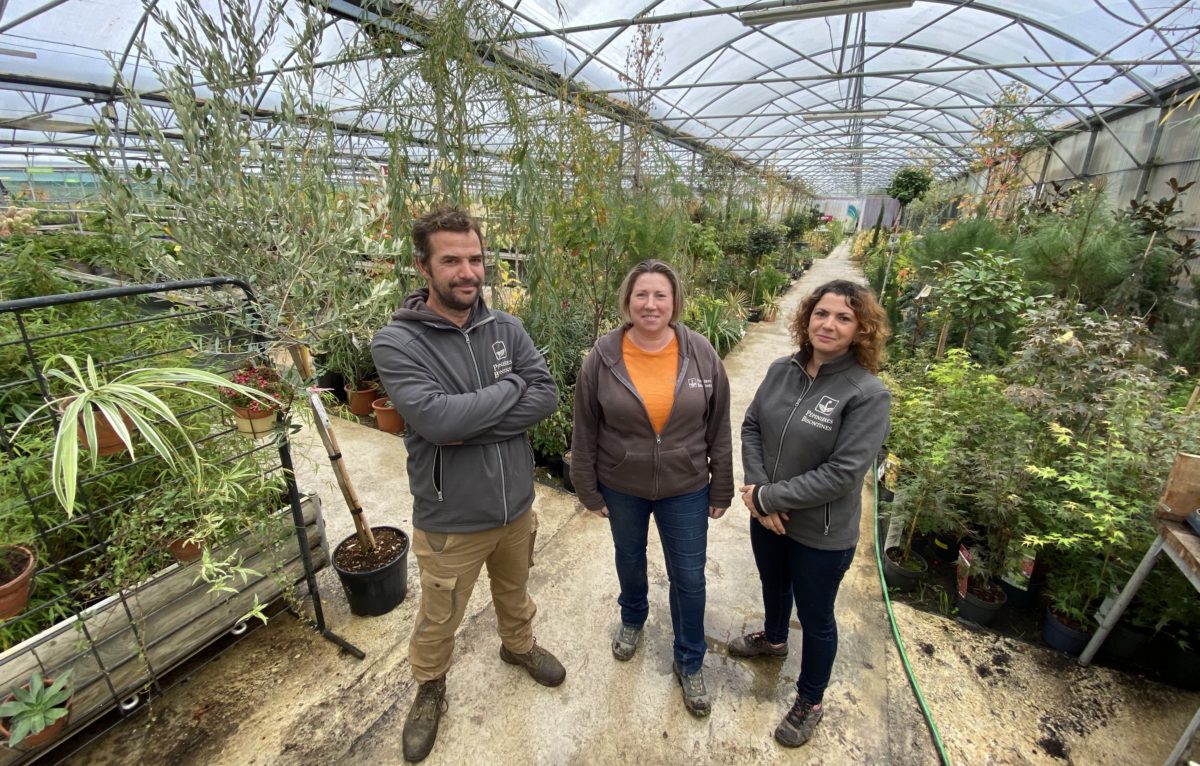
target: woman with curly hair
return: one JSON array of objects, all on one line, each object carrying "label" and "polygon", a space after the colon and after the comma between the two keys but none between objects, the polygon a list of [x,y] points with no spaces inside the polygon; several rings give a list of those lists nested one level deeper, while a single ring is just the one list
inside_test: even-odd
[{"label": "woman with curly hair", "polygon": [[838,649],[834,605],[839,585],[852,560],[859,535],[862,480],[889,431],[890,394],[877,376],[888,331],[885,312],[869,289],[842,279],[821,285],[801,303],[790,328],[799,351],[773,362],[746,413],[742,428],[742,453],[745,481],[741,496],[750,513],[751,543],[761,582],[765,617],[763,630],[734,638],[728,652],[737,657],[786,657],[790,614],[794,604],[802,632],[802,657],[795,701],[775,731],[776,741],[791,748],[806,743],[823,714],[822,702]]}]

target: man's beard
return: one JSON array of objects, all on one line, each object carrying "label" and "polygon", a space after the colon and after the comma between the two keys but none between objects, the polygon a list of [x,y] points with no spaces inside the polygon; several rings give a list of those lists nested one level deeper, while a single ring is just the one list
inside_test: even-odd
[{"label": "man's beard", "polygon": [[[436,286],[430,286],[435,291],[440,302],[448,308],[457,311],[469,311],[475,304],[479,295],[480,282],[475,280],[453,282],[444,290]],[[471,286],[476,288],[476,294],[467,301],[460,299],[454,291],[456,287],[464,287]]]}]

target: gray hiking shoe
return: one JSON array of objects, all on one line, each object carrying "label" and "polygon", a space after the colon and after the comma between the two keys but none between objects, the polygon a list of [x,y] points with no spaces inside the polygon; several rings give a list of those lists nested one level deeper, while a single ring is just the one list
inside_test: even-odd
[{"label": "gray hiking shoe", "polygon": [[402,739],[404,759],[410,762],[418,762],[427,757],[435,743],[441,714],[449,707],[445,699],[446,684],[444,675],[441,678],[419,684],[417,693],[404,725]]},{"label": "gray hiking shoe", "polygon": [[806,743],[811,737],[816,726],[823,716],[823,705],[802,701],[798,695],[796,701],[775,730],[774,737],[782,745],[789,747],[798,747]]},{"label": "gray hiking shoe", "polygon": [[672,669],[681,686],[685,706],[689,713],[697,717],[707,717],[711,711],[711,700],[706,688],[702,673],[702,669],[693,674],[683,674],[677,663],[673,663]]},{"label": "gray hiking shoe", "polygon": [[634,656],[642,635],[642,628],[630,626],[622,623],[613,639],[612,646],[612,654],[618,661],[628,661]]},{"label": "gray hiking shoe", "polygon": [[502,645],[500,649],[500,658],[507,663],[524,667],[532,678],[540,684],[550,687],[555,687],[563,683],[566,673],[564,668],[558,660],[549,652],[535,643],[530,652],[523,654],[515,654]]},{"label": "gray hiking shoe", "polygon": [[773,657],[786,657],[788,653],[788,647],[786,642],[780,646],[776,646],[767,641],[765,631],[760,631],[740,636],[732,640],[728,645],[728,652],[731,656],[742,657],[768,656]]}]

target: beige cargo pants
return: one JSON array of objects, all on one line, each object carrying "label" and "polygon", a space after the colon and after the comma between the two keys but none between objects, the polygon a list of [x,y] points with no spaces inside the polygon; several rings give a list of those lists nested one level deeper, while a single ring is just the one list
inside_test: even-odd
[{"label": "beige cargo pants", "polygon": [[450,668],[456,631],[461,622],[481,569],[486,563],[501,642],[511,652],[522,654],[529,652],[534,644],[532,621],[537,609],[528,593],[527,585],[537,524],[535,513],[532,509],[507,526],[475,533],[429,533],[414,529],[413,546],[420,573],[421,597],[409,646],[409,658],[415,680],[420,683],[440,678]]}]

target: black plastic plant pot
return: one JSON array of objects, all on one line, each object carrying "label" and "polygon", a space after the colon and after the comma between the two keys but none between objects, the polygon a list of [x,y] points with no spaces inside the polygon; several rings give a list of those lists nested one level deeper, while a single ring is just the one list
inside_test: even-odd
[{"label": "black plastic plant pot", "polygon": [[352,614],[359,616],[379,616],[387,613],[403,602],[407,594],[407,558],[411,545],[410,538],[401,530],[391,527],[381,526],[371,528],[377,534],[382,530],[392,530],[403,537],[403,548],[395,558],[376,568],[364,571],[350,571],[339,565],[339,554],[349,545],[357,545],[357,535],[350,535],[338,545],[332,558],[334,568],[340,579]]},{"label": "black plastic plant pot", "polygon": [[1000,610],[1006,604],[1007,598],[1002,590],[997,589],[995,592],[998,596],[996,600],[983,599],[968,590],[965,596],[959,596],[957,603],[960,618],[982,626],[987,626],[991,624]]},{"label": "black plastic plant pot", "polygon": [[[905,565],[898,564],[886,551],[883,562],[884,568],[885,580],[888,586],[904,592],[911,592],[919,589],[928,571],[928,565],[924,558],[914,551],[910,551]],[[889,548],[888,552],[894,551],[896,556],[899,556],[899,548]]]},{"label": "black plastic plant pot", "polygon": [[1052,648],[1072,656],[1077,656],[1083,651],[1091,637],[1091,632],[1082,631],[1068,625],[1059,619],[1048,607],[1045,611],[1045,617],[1042,636],[1045,643]]}]

